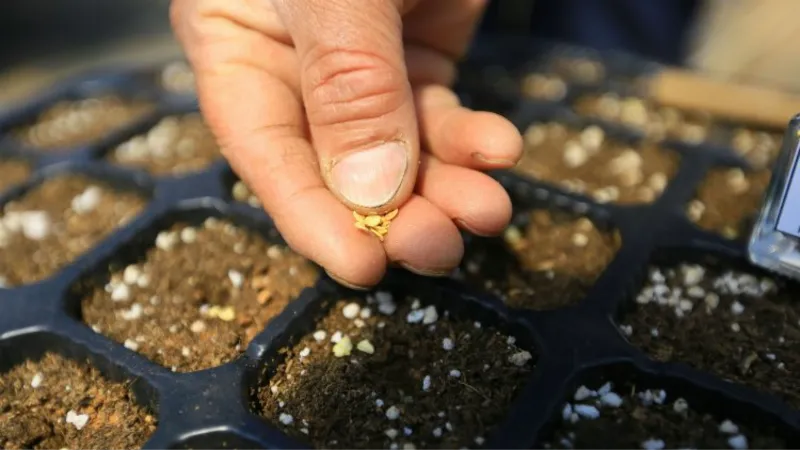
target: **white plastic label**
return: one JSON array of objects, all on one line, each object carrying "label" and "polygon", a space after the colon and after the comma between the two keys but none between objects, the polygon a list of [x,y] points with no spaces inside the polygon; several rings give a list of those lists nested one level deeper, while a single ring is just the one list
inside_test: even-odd
[{"label": "white plastic label", "polygon": [[777,222],[776,229],[781,232],[800,238],[800,167],[798,167],[798,159],[796,155],[789,174],[788,188],[783,203],[780,208],[779,216]]}]

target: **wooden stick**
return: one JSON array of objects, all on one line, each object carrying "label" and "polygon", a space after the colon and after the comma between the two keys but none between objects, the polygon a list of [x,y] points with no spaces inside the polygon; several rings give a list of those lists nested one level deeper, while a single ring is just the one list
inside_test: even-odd
[{"label": "wooden stick", "polygon": [[667,68],[653,77],[648,86],[648,94],[657,104],[695,111],[706,111],[714,115],[734,121],[784,130],[792,117],[800,112],[800,96],[767,87],[734,83],[715,79],[699,74],[680,69]]}]

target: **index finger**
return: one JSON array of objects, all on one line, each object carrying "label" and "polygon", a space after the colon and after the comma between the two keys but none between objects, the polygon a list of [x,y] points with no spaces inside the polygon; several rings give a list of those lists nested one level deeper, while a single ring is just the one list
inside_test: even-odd
[{"label": "index finger", "polygon": [[[214,66],[215,70],[198,70],[196,75],[199,100],[207,121],[232,167],[259,198],[285,240],[295,251],[320,265],[333,276],[347,284],[358,286],[371,286],[380,281],[386,269],[386,255],[380,242],[353,227],[352,213],[331,194],[322,181],[316,156],[306,136],[303,110],[295,87],[283,80],[293,75],[291,69],[296,63],[292,49],[261,34],[242,28],[226,7],[227,0],[206,0],[194,5],[216,3],[212,12],[189,8],[192,18],[174,18],[182,22],[177,26],[193,66],[203,68]],[[211,51],[203,46],[221,39],[237,42],[221,51]],[[186,34],[196,30],[187,30],[186,20],[192,28],[200,27],[205,39],[199,41]],[[273,58],[269,65],[257,60],[267,53]]]}]

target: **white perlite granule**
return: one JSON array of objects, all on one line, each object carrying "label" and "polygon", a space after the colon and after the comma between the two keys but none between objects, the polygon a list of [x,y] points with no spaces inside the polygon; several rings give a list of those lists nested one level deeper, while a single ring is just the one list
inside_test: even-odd
[{"label": "white perlite granule", "polygon": [[423,380],[422,389],[424,391],[429,391],[431,384],[431,377],[428,375],[426,375]]},{"label": "white perlite granule", "polygon": [[359,304],[355,303],[350,303],[343,307],[342,312],[344,317],[351,320],[357,317],[361,309]]},{"label": "white perlite granule", "polygon": [[143,307],[138,303],[134,303],[129,310],[125,310],[120,312],[120,316],[123,320],[130,321],[137,320],[142,316],[143,312]]},{"label": "white perlite granule", "polygon": [[287,426],[293,423],[294,419],[293,420],[293,416],[290,415],[285,413],[281,413],[279,416],[279,420],[283,425],[287,425]]},{"label": "white perlite granule", "polygon": [[314,332],[313,337],[317,342],[320,342],[326,339],[327,335],[326,331],[322,330],[317,330],[319,331]]},{"label": "white perlite granule", "polygon": [[452,339],[448,338],[444,338],[442,341],[442,348],[447,351],[449,351],[453,350],[454,346]]},{"label": "white perlite granule", "polygon": [[231,270],[228,272],[228,276],[234,288],[239,288],[243,285],[244,279],[244,275],[239,272],[235,270]]},{"label": "white perlite granule", "polygon": [[438,313],[435,306],[432,305],[425,308],[423,318],[422,320],[423,324],[429,325],[435,323],[438,319]]},{"label": "white perlite granule", "polygon": [[400,414],[399,410],[396,406],[392,406],[387,409],[385,414],[388,419],[391,420],[395,420],[399,418]]},{"label": "white perlite granule", "polygon": [[124,342],[124,346],[129,349],[133,351],[137,351],[139,347],[138,343],[130,339],[126,339]]},{"label": "white perlite granule", "polygon": [[71,424],[78,430],[83,429],[89,420],[89,416],[86,414],[78,414],[73,410],[69,410],[66,416],[66,423]]},{"label": "white perlite granule", "polygon": [[83,192],[72,199],[71,206],[74,212],[80,215],[88,213],[94,210],[99,204],[101,199],[102,191],[98,186],[89,186]]},{"label": "white perlite granule", "polygon": [[527,351],[521,351],[516,353],[509,356],[509,362],[510,362],[518,366],[522,366],[526,364],[532,357],[531,353]]}]

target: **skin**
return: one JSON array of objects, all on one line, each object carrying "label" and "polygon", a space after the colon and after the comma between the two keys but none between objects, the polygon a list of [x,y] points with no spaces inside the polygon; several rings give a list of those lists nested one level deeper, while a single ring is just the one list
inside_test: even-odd
[{"label": "skin", "polygon": [[[512,124],[497,114],[473,111],[462,106],[449,87],[455,78],[455,63],[464,53],[487,0],[172,0],[171,13],[172,25],[195,71],[200,108],[231,166],[256,194],[292,249],[317,263],[341,283],[358,289],[377,285],[391,263],[425,275],[441,276],[450,272],[464,256],[459,228],[484,236],[500,234],[511,218],[511,203],[502,186],[481,171],[512,167],[522,153],[522,137]],[[355,228],[352,210],[365,214],[386,212],[400,208],[384,241]],[[348,156],[369,154],[366,149],[389,143],[377,164],[352,165],[344,162]],[[376,187],[365,192],[341,187],[350,178]],[[354,166],[372,177],[349,177]],[[376,192],[388,189],[392,196],[376,199]],[[370,205],[355,202],[362,199],[376,200]]]}]

